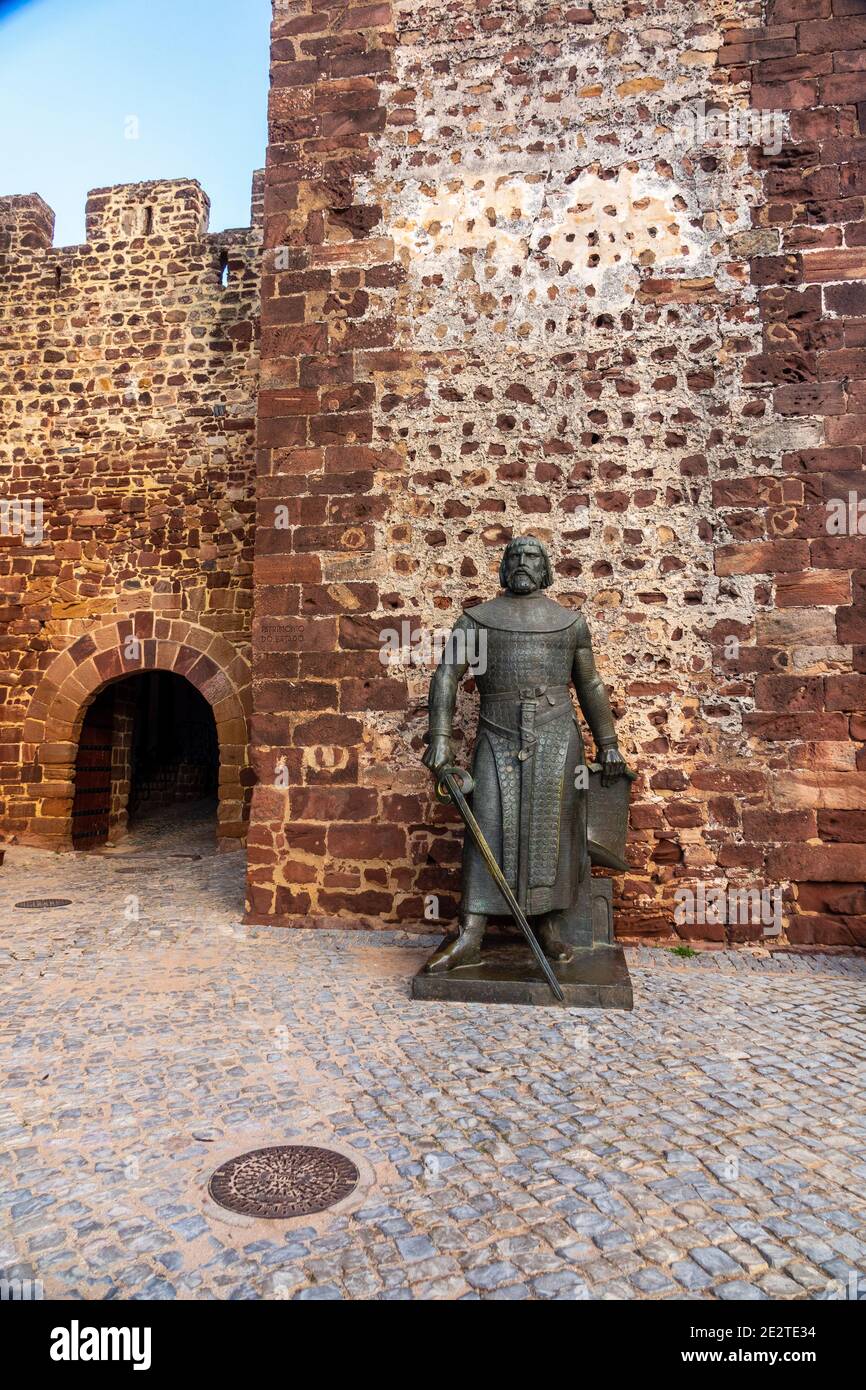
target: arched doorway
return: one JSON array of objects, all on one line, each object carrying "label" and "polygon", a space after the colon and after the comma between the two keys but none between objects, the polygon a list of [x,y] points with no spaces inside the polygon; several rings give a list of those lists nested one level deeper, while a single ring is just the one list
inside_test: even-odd
[{"label": "arched doorway", "polygon": [[157,670],[123,678],[101,690],[85,713],[77,750],[72,817],[72,844],[74,849],[90,849],[117,839],[122,832],[148,819],[169,818],[169,810],[183,807],[199,821],[211,816],[215,828],[219,785],[219,743],[212,707],[187,679],[172,672]]},{"label": "arched doorway", "polygon": [[[182,618],[160,618],[144,611],[93,629],[52,660],[33,695],[23,730],[23,762],[29,773],[24,787],[35,808],[29,828],[20,835],[21,842],[59,849],[72,848],[76,782],[82,730],[88,738],[108,716],[104,706],[91,716],[92,726],[87,726],[88,714],[104,692],[123,685],[124,679],[166,674],[182,678],[201,696],[211,712],[219,750],[217,839],[222,849],[241,844],[246,833],[253,776],[249,763],[248,723],[251,701],[249,664],[227,639]],[[120,697],[106,695],[106,706]]]}]

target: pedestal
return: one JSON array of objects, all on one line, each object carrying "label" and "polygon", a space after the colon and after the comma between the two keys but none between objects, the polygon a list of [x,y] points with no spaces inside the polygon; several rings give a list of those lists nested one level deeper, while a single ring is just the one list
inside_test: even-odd
[{"label": "pedestal", "polygon": [[459,966],[443,974],[431,975],[421,971],[413,977],[411,991],[413,999],[433,1001],[538,1005],[550,1007],[612,1008],[633,1009],[632,986],[622,947],[604,944],[593,947],[575,948],[571,962],[552,965],[565,997],[563,1005],[554,998],[528,946],[520,941],[488,934],[483,945],[481,961],[477,965]]}]

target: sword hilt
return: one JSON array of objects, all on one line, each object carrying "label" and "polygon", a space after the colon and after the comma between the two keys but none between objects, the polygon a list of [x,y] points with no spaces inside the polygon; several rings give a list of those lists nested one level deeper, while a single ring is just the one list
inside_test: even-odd
[{"label": "sword hilt", "polygon": [[468,796],[474,788],[474,782],[469,772],[455,765],[446,765],[438,775],[435,791],[436,799],[443,804],[452,804],[452,800],[444,779],[445,774],[452,776],[458,784],[464,796]]}]

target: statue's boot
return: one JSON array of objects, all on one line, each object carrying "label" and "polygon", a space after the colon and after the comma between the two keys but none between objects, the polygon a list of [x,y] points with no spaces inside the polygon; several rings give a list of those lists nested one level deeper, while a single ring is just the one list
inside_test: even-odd
[{"label": "statue's boot", "polygon": [[458,966],[476,964],[480,959],[480,950],[486,926],[486,918],[485,914],[467,913],[459,924],[459,936],[445,948],[432,957],[426,967],[425,973],[444,973]]},{"label": "statue's boot", "polygon": [[539,924],[537,934],[539,942],[547,958],[556,962],[568,962],[572,957],[572,949],[561,938],[556,914],[548,914]]}]

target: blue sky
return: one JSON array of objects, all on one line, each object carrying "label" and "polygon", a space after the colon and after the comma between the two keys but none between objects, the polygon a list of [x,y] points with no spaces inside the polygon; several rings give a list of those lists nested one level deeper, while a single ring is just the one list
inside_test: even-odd
[{"label": "blue sky", "polygon": [[211,230],[248,225],[251,174],[264,165],[271,0],[0,0],[0,195],[38,192],[57,213],[56,246],[83,242],[85,197],[89,188],[168,177],[196,177],[212,199]]}]

